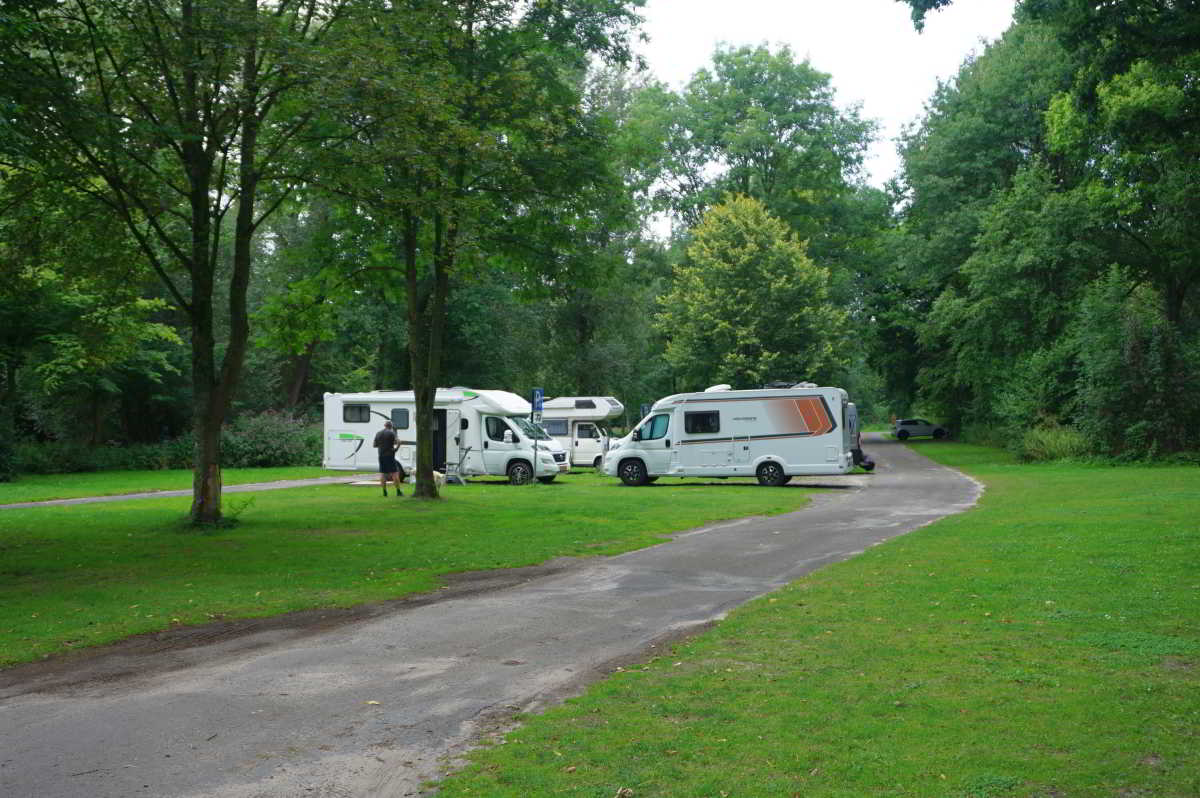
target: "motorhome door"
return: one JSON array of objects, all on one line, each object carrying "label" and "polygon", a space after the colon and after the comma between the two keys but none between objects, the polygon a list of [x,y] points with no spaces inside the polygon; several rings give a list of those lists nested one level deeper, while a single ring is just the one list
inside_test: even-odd
[{"label": "motorhome door", "polygon": [[[520,446],[516,433],[504,418],[496,416],[486,416],[482,418],[484,423],[483,438],[484,458],[485,469],[488,474],[499,475],[505,475],[510,454]],[[505,433],[508,433],[507,441]]]},{"label": "motorhome door", "polygon": [[598,426],[592,422],[576,422],[572,445],[571,458],[572,462],[582,465],[589,466],[599,457],[603,455],[603,445]]},{"label": "motorhome door", "polygon": [[672,446],[671,413],[652,414],[640,427],[640,447],[648,472],[653,475],[667,473],[673,466],[675,450]]},{"label": "motorhome door", "polygon": [[447,455],[447,433],[448,429],[446,409],[434,409],[432,428],[433,454],[433,469],[444,473]]}]

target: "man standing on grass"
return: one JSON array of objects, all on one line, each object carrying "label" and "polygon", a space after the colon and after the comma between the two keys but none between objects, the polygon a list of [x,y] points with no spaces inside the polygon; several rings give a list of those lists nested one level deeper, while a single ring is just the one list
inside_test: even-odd
[{"label": "man standing on grass", "polygon": [[390,420],[384,422],[384,428],[377,433],[374,439],[374,446],[378,451],[380,479],[384,497],[388,496],[387,485],[389,480],[394,482],[397,496],[402,496],[401,485],[402,471],[395,457],[395,452],[397,448],[397,435]]}]

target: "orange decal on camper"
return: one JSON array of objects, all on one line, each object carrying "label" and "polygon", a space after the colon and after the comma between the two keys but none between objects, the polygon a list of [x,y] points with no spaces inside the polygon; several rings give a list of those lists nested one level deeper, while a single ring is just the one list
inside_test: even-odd
[{"label": "orange decal on camper", "polygon": [[796,398],[790,397],[773,397],[767,401],[767,408],[779,433],[805,435],[822,435],[834,429],[834,425],[821,398],[809,396]]}]

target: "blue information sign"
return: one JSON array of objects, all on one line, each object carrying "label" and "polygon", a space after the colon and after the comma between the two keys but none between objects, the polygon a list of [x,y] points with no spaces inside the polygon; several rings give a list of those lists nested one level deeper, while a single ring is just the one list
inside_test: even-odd
[{"label": "blue information sign", "polygon": [[542,388],[534,388],[532,394],[532,412],[540,414],[543,410],[543,402],[544,394]]}]

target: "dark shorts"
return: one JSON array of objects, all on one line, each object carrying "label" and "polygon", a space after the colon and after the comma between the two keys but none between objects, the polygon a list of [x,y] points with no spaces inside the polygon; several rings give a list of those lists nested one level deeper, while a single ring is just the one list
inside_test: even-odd
[{"label": "dark shorts", "polygon": [[379,472],[383,474],[393,474],[401,470],[401,469],[393,453],[386,455],[381,454],[379,457]]}]

